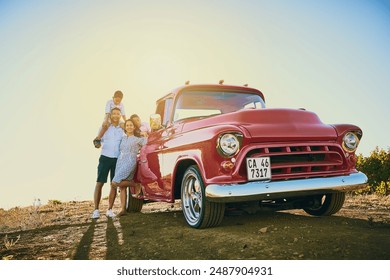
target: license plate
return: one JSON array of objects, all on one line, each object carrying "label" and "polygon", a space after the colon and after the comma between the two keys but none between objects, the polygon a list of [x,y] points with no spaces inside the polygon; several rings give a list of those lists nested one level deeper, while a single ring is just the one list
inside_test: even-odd
[{"label": "license plate", "polygon": [[247,171],[247,176],[249,181],[260,180],[270,180],[271,178],[271,165],[270,158],[268,157],[260,157],[256,158],[248,158],[246,159]]}]

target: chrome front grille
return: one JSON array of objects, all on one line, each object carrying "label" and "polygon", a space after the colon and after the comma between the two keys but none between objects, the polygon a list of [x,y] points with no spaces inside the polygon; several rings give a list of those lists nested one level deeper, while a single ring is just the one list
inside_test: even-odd
[{"label": "chrome front grille", "polygon": [[[342,151],[338,145],[324,144],[311,144],[307,145],[303,144],[293,144],[287,145],[269,146],[256,148],[247,153],[246,157],[270,157],[271,163],[272,180],[279,180],[297,178],[304,178],[328,176],[343,174],[347,169]],[[246,166],[240,170],[242,175],[244,175],[246,171]]]}]

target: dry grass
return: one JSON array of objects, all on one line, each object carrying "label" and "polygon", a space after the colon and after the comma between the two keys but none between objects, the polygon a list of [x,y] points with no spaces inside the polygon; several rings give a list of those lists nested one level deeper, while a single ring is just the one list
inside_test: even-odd
[{"label": "dry grass", "polygon": [[[8,210],[0,209],[0,234],[10,233],[19,231],[23,231],[40,228],[48,226],[69,224],[83,222],[89,220],[93,207],[93,201],[76,201],[62,202],[58,200],[50,200],[47,204],[39,206],[15,207]],[[368,214],[380,210],[390,210],[390,196],[372,195],[354,195],[348,194],[344,205],[343,209],[351,209],[362,210]],[[152,205],[145,205],[144,211],[153,212],[153,205],[160,205],[160,202]],[[104,198],[101,204],[101,210],[105,209],[108,202]],[[172,207],[170,204],[162,203],[162,207]],[[119,207],[117,198],[114,208]],[[161,211],[159,208],[157,211]]]},{"label": "dry grass", "polygon": [[[303,258],[354,258],[358,259],[371,258],[387,258],[388,253],[384,248],[389,246],[388,232],[390,221],[390,198],[376,195],[362,195],[356,196],[348,195],[344,207],[332,218],[314,218],[307,215],[301,210],[294,210],[281,213],[260,213],[256,215],[243,215],[239,217],[225,217],[223,226],[202,231],[192,230],[185,224],[179,201],[173,204],[156,202],[145,204],[141,213],[133,213],[116,220],[107,219],[104,214],[109,202],[103,199],[100,209],[103,217],[96,221],[91,219],[93,201],[77,201],[63,202],[52,199],[47,205],[23,207],[15,207],[6,211],[0,208],[0,259],[150,259],[177,259],[181,251],[180,258],[192,258],[188,255],[195,247],[199,252],[195,254],[197,258],[216,258],[215,252],[221,253],[216,257],[225,258],[253,258],[248,252],[263,245],[271,250],[268,255],[258,255],[258,249],[252,251],[255,257],[284,258],[292,256],[280,240],[299,240],[287,243],[288,247],[296,246],[293,252],[307,251]],[[198,244],[210,239],[215,241],[214,249],[203,248]],[[245,244],[235,251],[236,241],[228,246],[233,239],[241,240]],[[258,239],[259,231],[262,227],[269,229]],[[119,213],[119,199],[117,199],[113,212]],[[335,248],[329,252],[317,248],[330,247]],[[329,239],[336,231],[338,240]],[[241,234],[244,227],[246,234]],[[307,242],[302,245],[297,241]],[[277,231],[274,223],[278,223]],[[346,255],[339,255],[342,251]],[[213,240],[216,235],[219,239]]]},{"label": "dry grass", "polygon": [[17,236],[16,239],[9,239],[7,234],[6,233],[4,240],[4,245],[7,250],[11,249],[19,240],[20,239],[20,235]]},{"label": "dry grass", "polygon": [[353,195],[349,194],[346,197],[346,201],[344,207],[354,207],[367,209],[389,209],[390,211],[390,196],[386,196],[373,194]]},{"label": "dry grass", "polygon": [[357,210],[355,211],[351,211],[350,214],[352,217],[366,219],[369,225],[373,226],[376,224],[390,223],[390,196],[386,196],[373,194],[364,194],[362,195],[347,195],[346,200],[342,209],[340,210],[342,211]]},{"label": "dry grass", "polygon": [[52,225],[66,224],[79,221],[85,214],[90,214],[93,203],[90,201],[84,201],[78,202],[74,201],[66,202],[61,202],[57,200],[51,200],[48,204],[40,206],[16,207],[6,210],[0,209],[0,233],[6,233],[18,231],[24,231]]}]

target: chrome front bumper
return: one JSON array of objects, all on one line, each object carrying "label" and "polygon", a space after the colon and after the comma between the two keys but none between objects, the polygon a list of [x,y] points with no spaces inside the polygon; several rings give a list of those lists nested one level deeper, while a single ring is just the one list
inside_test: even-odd
[{"label": "chrome front bumper", "polygon": [[206,199],[213,202],[240,202],[258,200],[269,200],[285,198],[329,193],[334,192],[343,192],[355,190],[363,188],[367,185],[367,176],[363,173],[359,172],[344,176],[302,179],[272,182],[268,181],[264,182],[259,181],[255,181],[242,184],[229,184],[223,185],[211,184],[206,187]]}]

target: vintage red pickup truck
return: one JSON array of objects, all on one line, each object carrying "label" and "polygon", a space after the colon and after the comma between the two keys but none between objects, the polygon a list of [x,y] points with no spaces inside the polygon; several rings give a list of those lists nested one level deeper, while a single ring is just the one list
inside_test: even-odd
[{"label": "vintage red pickup truck", "polygon": [[312,215],[330,215],[340,211],[345,199],[345,192],[365,187],[367,183],[367,176],[355,169],[356,158],[355,153],[362,135],[361,129],[354,125],[345,124],[335,125],[324,124],[315,113],[300,109],[282,109],[266,108],[264,95],[259,90],[245,86],[225,85],[221,82],[216,84],[185,85],[175,89],[157,101],[156,113],[161,122],[152,124],[153,130],[141,152],[136,180],[142,184],[143,199],[139,199],[129,196],[128,211],[140,211],[144,200],[171,202],[181,199],[183,213],[188,225],[194,228],[205,228],[219,225],[224,217],[225,209],[256,209],[262,207],[271,207],[275,209],[302,209]]}]

